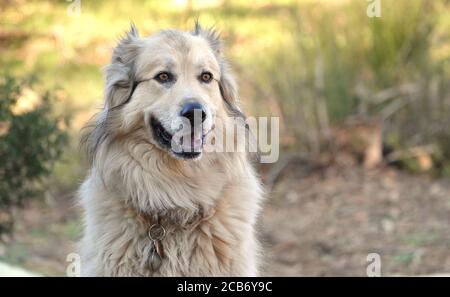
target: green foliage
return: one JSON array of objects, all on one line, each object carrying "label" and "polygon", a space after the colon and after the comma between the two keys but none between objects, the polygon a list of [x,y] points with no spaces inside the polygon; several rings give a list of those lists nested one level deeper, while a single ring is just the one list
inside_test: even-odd
[{"label": "green foliage", "polygon": [[388,144],[398,150],[418,145],[439,144],[449,125],[450,104],[449,71],[450,54],[448,50],[450,35],[444,19],[450,13],[447,1],[383,1],[381,18],[369,18],[366,14],[367,3],[363,1],[350,1],[346,4],[326,7],[322,4],[300,4],[289,9],[289,18],[285,21],[286,39],[259,56],[260,61],[254,64],[259,68],[255,71],[261,89],[255,98],[267,98],[266,94],[275,97],[286,126],[284,133],[290,134],[295,139],[294,148],[314,152],[320,151],[328,135],[329,127],[352,116],[382,119],[385,131],[385,139],[397,140]]},{"label": "green foliage", "polygon": [[[0,217],[5,218],[11,207],[20,206],[26,201],[35,197],[45,189],[45,177],[50,174],[54,163],[60,156],[68,139],[66,133],[59,127],[62,123],[67,124],[67,119],[53,115],[52,107],[55,97],[50,91],[38,96],[41,102],[30,110],[18,112],[14,109],[18,102],[24,94],[24,90],[33,90],[34,79],[19,79],[7,76],[0,79],[0,123],[3,128],[0,132],[0,212],[4,214]],[[0,233],[9,230],[12,224],[11,220],[3,219],[0,223]]]}]

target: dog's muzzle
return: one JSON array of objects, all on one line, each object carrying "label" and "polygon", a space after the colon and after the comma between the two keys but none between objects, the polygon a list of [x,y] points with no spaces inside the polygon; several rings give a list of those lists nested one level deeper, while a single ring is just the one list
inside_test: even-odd
[{"label": "dog's muzzle", "polygon": [[182,159],[195,159],[201,156],[206,134],[204,131],[204,124],[207,117],[207,112],[205,107],[199,103],[194,101],[189,101],[183,105],[179,114],[179,119],[181,123],[177,130],[173,134],[168,131],[156,117],[151,117],[151,125],[154,136],[160,145],[171,152],[176,157]]}]

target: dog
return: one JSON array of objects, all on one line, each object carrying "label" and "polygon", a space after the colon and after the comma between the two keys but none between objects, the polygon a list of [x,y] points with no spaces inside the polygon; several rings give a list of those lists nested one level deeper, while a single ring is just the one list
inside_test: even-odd
[{"label": "dog", "polygon": [[[260,265],[260,249],[255,230],[255,225],[264,195],[260,181],[252,165],[252,159],[248,152],[207,152],[204,148],[205,143],[227,130],[234,118],[246,118],[239,107],[237,84],[229,64],[224,57],[221,38],[215,30],[203,28],[197,23],[192,33],[169,29],[147,37],[140,37],[134,24],[113,50],[111,63],[105,68],[105,105],[89,125],[83,139],[91,165],[90,172],[78,191],[84,214],[84,234],[80,243],[81,271],[82,276],[257,276]],[[182,143],[174,141],[179,126],[186,122],[191,125]]]}]

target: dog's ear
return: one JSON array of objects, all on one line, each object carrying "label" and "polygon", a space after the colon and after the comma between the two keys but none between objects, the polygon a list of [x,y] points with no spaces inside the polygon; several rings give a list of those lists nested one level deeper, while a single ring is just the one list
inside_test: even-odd
[{"label": "dog's ear", "polygon": [[106,103],[105,107],[109,109],[111,108],[115,108],[124,104],[129,100],[134,87],[135,77],[135,67],[134,62],[138,54],[139,46],[139,34],[133,23],[125,36],[120,39],[118,44],[113,50],[111,62],[105,69],[106,77],[106,85],[105,89]]},{"label": "dog's ear", "polygon": [[206,28],[206,29],[201,26],[198,20],[196,20],[195,24],[194,35],[200,36],[206,39],[208,42],[213,51],[216,56],[216,57],[222,54],[223,42],[221,38],[220,39],[220,34],[213,28]]},{"label": "dog's ear", "polygon": [[224,60],[220,61],[221,73],[221,78],[219,82],[219,86],[222,97],[226,104],[229,110],[229,112],[236,116],[243,116],[239,104],[238,87],[234,77],[234,75],[228,63]]},{"label": "dog's ear", "polygon": [[242,116],[242,113],[239,107],[239,103],[238,88],[237,84],[235,80],[233,72],[228,62],[225,58],[223,54],[223,43],[218,32],[212,28],[204,29],[206,28],[201,27],[197,19],[195,26],[194,35],[200,36],[206,39],[209,45],[213,51],[216,58],[219,64],[221,72],[221,77],[219,82],[219,86],[222,97],[227,107],[232,114]]}]

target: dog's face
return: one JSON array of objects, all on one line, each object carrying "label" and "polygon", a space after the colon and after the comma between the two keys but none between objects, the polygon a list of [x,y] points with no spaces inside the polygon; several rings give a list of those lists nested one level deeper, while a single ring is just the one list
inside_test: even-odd
[{"label": "dog's face", "polygon": [[130,104],[136,109],[144,111],[145,122],[150,131],[150,138],[153,144],[179,158],[196,158],[200,156],[206,136],[212,129],[216,114],[223,112],[223,106],[219,83],[221,74],[219,64],[206,40],[200,36],[194,36],[186,33],[170,34],[166,33],[147,39],[136,60],[137,80],[142,81],[136,91]]},{"label": "dog's face", "polygon": [[105,124],[110,133],[128,133],[136,128],[145,130],[149,141],[152,145],[178,159],[196,159],[200,157],[207,137],[213,129],[218,118],[223,120],[231,113],[239,113],[239,109],[236,105],[237,95],[236,85],[221,52],[220,40],[213,31],[203,31],[199,26],[193,34],[172,30],[163,31],[153,36],[140,39],[134,27],[114,50],[112,62],[106,69],[106,87]]}]

